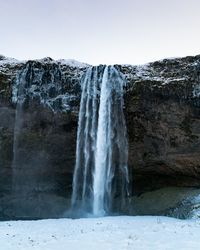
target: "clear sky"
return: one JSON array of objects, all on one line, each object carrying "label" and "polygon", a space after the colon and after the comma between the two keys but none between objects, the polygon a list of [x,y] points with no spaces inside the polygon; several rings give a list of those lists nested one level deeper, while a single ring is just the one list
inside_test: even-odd
[{"label": "clear sky", "polygon": [[92,64],[110,64],[119,63],[140,64],[155,60],[164,58],[200,54],[200,0],[0,0],[0,54],[21,59],[33,59],[49,56],[55,59],[63,58],[68,59],[74,59]]}]

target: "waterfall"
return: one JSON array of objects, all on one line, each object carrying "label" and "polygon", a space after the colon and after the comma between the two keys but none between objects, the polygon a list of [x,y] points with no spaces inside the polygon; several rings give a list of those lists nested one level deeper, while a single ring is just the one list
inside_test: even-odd
[{"label": "waterfall", "polygon": [[63,106],[66,104],[65,99],[59,96],[64,95],[63,90],[63,82],[62,73],[58,65],[50,61],[43,64],[36,61],[30,61],[25,64],[23,69],[18,73],[12,89],[12,101],[16,104],[15,117],[15,121],[13,133],[13,150],[12,173],[12,185],[13,205],[13,209],[16,217],[22,217],[26,214],[40,216],[40,212],[42,205],[38,202],[38,206],[33,208],[31,203],[38,201],[41,193],[37,191],[42,189],[43,181],[41,181],[41,170],[48,160],[44,159],[42,151],[40,155],[39,147],[34,143],[35,137],[39,142],[43,143],[41,134],[39,135],[37,130],[35,121],[31,122],[29,114],[32,112],[33,117],[40,113],[41,106],[47,107],[54,112],[64,110]]},{"label": "waterfall", "polygon": [[13,138],[13,151],[12,172],[12,186],[13,194],[17,194],[19,190],[20,176],[24,175],[23,174],[23,173],[20,167],[19,168],[20,164],[18,164],[19,160],[19,154],[18,150],[19,146],[19,139],[23,124],[23,107],[25,99],[26,94],[25,87],[26,80],[26,76],[28,69],[28,67],[27,67],[17,75],[15,88],[16,94],[15,92],[16,100],[15,120]]},{"label": "waterfall", "polygon": [[124,81],[119,71],[113,66],[105,66],[92,67],[88,69],[82,83],[82,92],[79,116],[78,132],[77,137],[76,162],[73,181],[72,204],[72,210],[78,209],[83,212],[92,214],[95,216],[102,216],[112,211],[115,197],[120,198],[120,203],[123,204],[123,199],[128,195],[128,170],[127,166],[128,152],[128,146],[126,134],[126,126],[123,111],[123,89]]},{"label": "waterfall", "polygon": [[78,206],[85,211],[91,211],[91,201],[93,196],[92,187],[92,175],[93,167],[95,163],[96,139],[97,124],[98,106],[98,90],[99,86],[98,71],[98,67],[88,68],[85,77],[82,83],[82,92],[80,108],[79,115],[79,124],[77,138],[76,159],[76,163],[73,181],[73,185],[72,204],[73,207]]}]

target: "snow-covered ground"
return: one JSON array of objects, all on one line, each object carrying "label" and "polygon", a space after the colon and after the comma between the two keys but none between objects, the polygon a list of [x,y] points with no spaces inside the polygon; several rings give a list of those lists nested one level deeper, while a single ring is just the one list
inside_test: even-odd
[{"label": "snow-covered ground", "polygon": [[118,217],[90,218],[84,219],[57,219],[34,221],[22,221],[0,222],[0,249],[3,250],[85,250],[111,250],[109,249],[117,250],[129,249],[138,250],[136,249],[153,250],[186,249],[190,250],[195,249],[200,249],[200,221],[196,220],[181,220],[164,217],[140,216],[134,217],[120,216]]}]

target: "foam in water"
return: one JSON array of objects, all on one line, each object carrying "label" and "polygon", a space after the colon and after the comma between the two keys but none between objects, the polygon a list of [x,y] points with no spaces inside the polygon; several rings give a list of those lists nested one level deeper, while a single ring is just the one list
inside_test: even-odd
[{"label": "foam in water", "polygon": [[128,195],[128,171],[127,167],[128,151],[128,146],[126,134],[126,126],[123,111],[123,87],[124,81],[121,75],[114,66],[101,67],[103,66],[89,68],[82,83],[82,91],[77,139],[76,158],[76,162],[73,181],[72,208],[74,210],[78,209],[84,213],[89,213],[95,216],[102,216],[113,211],[114,198],[119,197],[121,205],[123,205],[123,199]]}]

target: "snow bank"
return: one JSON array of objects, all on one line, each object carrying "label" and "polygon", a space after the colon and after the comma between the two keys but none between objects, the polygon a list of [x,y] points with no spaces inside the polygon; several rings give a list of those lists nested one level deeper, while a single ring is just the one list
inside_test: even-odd
[{"label": "snow bank", "polygon": [[115,250],[132,249],[137,250],[142,249],[146,250],[187,249],[200,249],[200,221],[196,220],[180,220],[164,217],[135,217],[122,216],[118,217],[109,217],[99,218],[77,219],[76,220],[70,219],[47,220],[33,221],[22,221],[0,222],[0,250],[28,250],[32,249],[37,250],[101,250]]}]

